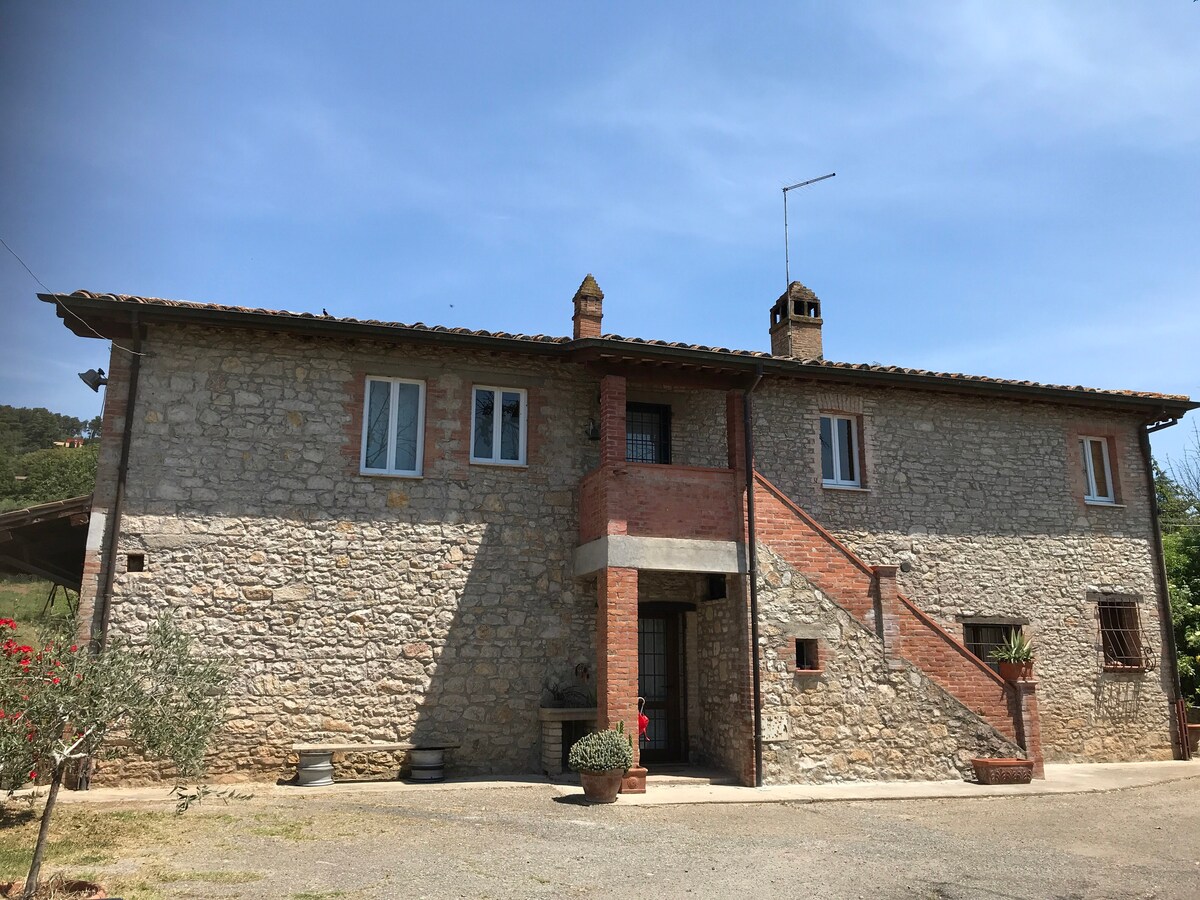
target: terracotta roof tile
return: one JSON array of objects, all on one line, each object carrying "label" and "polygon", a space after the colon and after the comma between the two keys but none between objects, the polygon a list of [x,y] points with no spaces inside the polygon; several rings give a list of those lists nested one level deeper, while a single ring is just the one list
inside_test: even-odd
[{"label": "terracotta roof tile", "polygon": [[[573,339],[567,337],[473,330],[461,327],[432,326],[419,322],[407,324],[374,319],[361,319],[308,313],[106,293],[97,293],[80,290],[72,293],[72,297],[108,300],[131,304],[305,319],[434,333],[442,333],[548,344],[571,344]],[[791,361],[802,367],[892,374],[1005,387],[1043,389],[1089,394],[1179,402],[1191,402],[1186,395],[1091,388],[1080,385],[1069,386],[1042,383],[1026,380],[1011,380],[975,375],[934,371],[891,365],[839,362],[823,359],[799,359]],[[777,361],[783,360],[763,351],[741,350],[606,334],[601,340],[636,346],[657,347]]]}]

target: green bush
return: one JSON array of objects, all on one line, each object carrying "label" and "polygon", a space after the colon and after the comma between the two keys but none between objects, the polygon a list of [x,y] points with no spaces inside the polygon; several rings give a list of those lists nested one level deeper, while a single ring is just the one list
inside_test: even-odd
[{"label": "green bush", "polygon": [[624,733],[623,723],[618,723],[618,729],[590,733],[577,741],[569,751],[568,764],[571,769],[577,771],[601,772],[619,769],[624,772],[633,765],[632,738]]}]

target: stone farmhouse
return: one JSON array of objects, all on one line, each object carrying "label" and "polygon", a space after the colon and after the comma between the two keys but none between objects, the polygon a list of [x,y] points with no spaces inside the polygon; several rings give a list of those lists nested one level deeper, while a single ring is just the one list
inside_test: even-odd
[{"label": "stone farmhouse", "polygon": [[[820,300],[797,281],[770,309],[770,354],[618,337],[601,331],[603,294],[590,274],[576,291],[571,338],[474,331],[107,294],[40,295],[78,336],[112,338],[100,466],[88,537],[80,606],[98,635],[136,635],[165,610],[237,663],[232,718],[213,751],[212,774],[229,779],[289,775],[295,740],[454,741],[454,773],[559,773],[570,736],[594,723],[636,729],[639,697],[651,722],[638,750],[643,766],[704,765],[723,769],[743,784],[959,777],[976,755],[1060,761],[1147,760],[1186,756],[1147,438],[1198,405],[1181,396],[1047,385],[824,360]],[[1035,642],[1034,677],[1004,681],[987,655],[1015,631]],[[145,761],[106,763],[104,781],[153,778]]]}]

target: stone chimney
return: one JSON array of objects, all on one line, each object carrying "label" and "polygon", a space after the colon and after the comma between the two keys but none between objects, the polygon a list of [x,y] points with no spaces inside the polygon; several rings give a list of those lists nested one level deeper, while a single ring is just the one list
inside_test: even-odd
[{"label": "stone chimney", "polygon": [[591,273],[588,273],[574,296],[573,339],[601,337],[602,303],[604,295]]},{"label": "stone chimney", "polygon": [[779,297],[771,311],[771,352],[773,356],[800,359],[823,359],[821,330],[822,324],[820,301],[811,290],[798,281],[794,281],[788,287],[787,292]]}]

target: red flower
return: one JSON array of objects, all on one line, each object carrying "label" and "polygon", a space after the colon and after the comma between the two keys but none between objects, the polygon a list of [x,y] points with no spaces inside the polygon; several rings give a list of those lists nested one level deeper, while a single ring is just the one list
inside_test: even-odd
[{"label": "red flower", "polygon": [[30,780],[36,780],[39,774],[35,771],[30,771],[29,776]]},{"label": "red flower", "polygon": [[78,646],[74,644],[70,646],[70,652],[74,653],[78,651]]},{"label": "red flower", "polygon": [[4,618],[0,618],[0,627],[6,627],[12,629],[17,629],[17,624],[14,619]]},{"label": "red flower", "polygon": [[52,684],[57,685],[60,683],[60,679],[58,677],[54,677],[50,680]]}]

